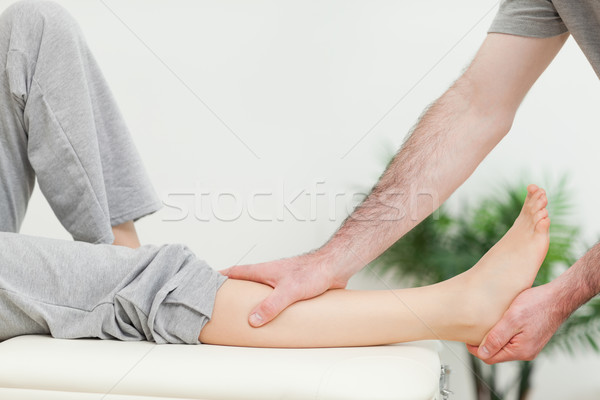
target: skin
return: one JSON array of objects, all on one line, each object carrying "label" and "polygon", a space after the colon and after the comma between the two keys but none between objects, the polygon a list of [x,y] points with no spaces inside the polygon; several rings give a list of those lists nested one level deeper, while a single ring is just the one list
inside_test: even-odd
[{"label": "skin", "polygon": [[132,248],[136,248],[140,247],[140,243],[133,221],[129,221],[112,227],[112,231],[115,238],[113,244]]},{"label": "skin", "polygon": [[[345,287],[351,276],[374,259],[436,209],[466,180],[485,157],[509,131],[519,106],[528,91],[559,51],[568,37],[568,33],[549,38],[532,38],[489,33],[471,64],[452,86],[426,110],[404,144],[369,195],[327,243],[317,250],[296,257],[253,265],[234,266],[222,272],[231,278],[256,281],[275,288],[266,298],[249,312],[249,323],[256,327],[266,324],[292,303],[320,295],[326,290]],[[600,291],[599,249],[595,248],[553,283],[523,292],[488,336],[489,343],[477,350],[479,356],[490,362],[533,358],[569,314]],[[502,356],[490,357],[502,350]]]},{"label": "skin", "polygon": [[247,315],[254,305],[274,291],[269,286],[247,281],[229,280],[218,290],[211,320],[202,330],[198,340],[205,343],[240,346],[271,347],[325,347],[374,345],[428,339],[443,339],[479,344],[486,333],[501,317],[516,296],[531,285],[548,250],[550,222],[545,208],[547,201],[544,191],[531,184],[522,212],[509,231],[476,265],[466,272],[446,281],[434,285],[408,289],[373,291],[330,290],[312,299],[296,303],[287,309],[274,321],[261,329],[252,328],[247,322]]},{"label": "skin", "polygon": [[548,284],[526,290],[516,298],[501,320],[489,333],[481,346],[467,346],[469,351],[489,364],[513,360],[533,360],[548,342],[554,333],[567,318],[574,311],[600,292],[600,274],[597,269],[600,264],[600,245],[597,244],[571,267],[556,279]]}]

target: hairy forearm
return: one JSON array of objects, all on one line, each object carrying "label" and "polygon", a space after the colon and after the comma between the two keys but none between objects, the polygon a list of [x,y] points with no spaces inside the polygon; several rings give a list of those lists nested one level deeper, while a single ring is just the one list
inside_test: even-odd
[{"label": "hairy forearm", "polygon": [[377,257],[392,244],[438,208],[472,173],[476,167],[509,130],[512,118],[491,102],[485,103],[464,76],[426,110],[402,147],[391,162],[370,194],[345,222],[332,239],[318,251],[328,255],[334,263],[351,275]]},{"label": "hairy forearm", "polygon": [[554,305],[555,311],[561,318],[565,319],[578,308],[600,292],[600,242],[592,248],[572,266],[560,276],[552,282],[553,290],[555,297]]}]

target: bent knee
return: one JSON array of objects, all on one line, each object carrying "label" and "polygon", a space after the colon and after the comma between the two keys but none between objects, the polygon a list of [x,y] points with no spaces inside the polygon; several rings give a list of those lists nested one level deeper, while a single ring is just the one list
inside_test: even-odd
[{"label": "bent knee", "polygon": [[59,16],[70,15],[63,6],[53,1],[45,0],[20,0],[10,5],[4,12],[4,14],[8,14],[14,17],[18,17],[27,16],[31,17],[38,16],[50,17]]},{"label": "bent knee", "polygon": [[[25,32],[31,33],[39,30],[51,34],[57,32],[61,34],[67,33],[71,34],[74,32],[71,28],[77,27],[75,20],[67,10],[61,5],[53,1],[43,0],[20,0],[6,8],[1,17],[3,23],[8,23],[13,27],[23,27]],[[49,28],[60,28],[58,29],[47,29]]]}]

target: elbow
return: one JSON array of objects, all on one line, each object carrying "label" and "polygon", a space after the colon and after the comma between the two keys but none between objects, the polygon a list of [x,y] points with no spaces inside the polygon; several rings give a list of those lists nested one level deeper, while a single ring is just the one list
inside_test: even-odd
[{"label": "elbow", "polygon": [[487,132],[492,139],[500,141],[511,129],[516,115],[516,109],[512,107],[501,104],[497,101],[487,99],[482,96],[472,96],[467,101],[467,106],[469,118],[477,126],[476,130]]},{"label": "elbow", "polygon": [[482,121],[483,126],[487,126],[492,135],[499,137],[501,139],[508,134],[512,127],[514,119],[515,113],[508,111],[499,109],[493,112],[480,114],[478,116],[479,120]]},{"label": "elbow", "polygon": [[497,96],[488,89],[481,86],[467,76],[463,75],[453,85],[448,92],[452,92],[451,98],[460,99],[462,111],[467,115],[470,120],[493,135],[502,138],[509,132],[512,127],[518,106],[512,101]]}]

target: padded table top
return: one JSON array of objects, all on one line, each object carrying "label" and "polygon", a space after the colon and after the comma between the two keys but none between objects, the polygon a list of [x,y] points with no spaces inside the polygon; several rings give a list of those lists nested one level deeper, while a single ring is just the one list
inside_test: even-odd
[{"label": "padded table top", "polygon": [[366,399],[429,400],[438,399],[440,368],[438,349],[439,343],[434,341],[367,347],[314,349],[271,349],[198,345],[158,345],[146,342],[127,342],[92,340],[61,340],[43,336],[23,336],[0,343],[0,399],[21,400],[72,400],[118,400],[201,399],[206,400],[229,399],[291,399]]}]

